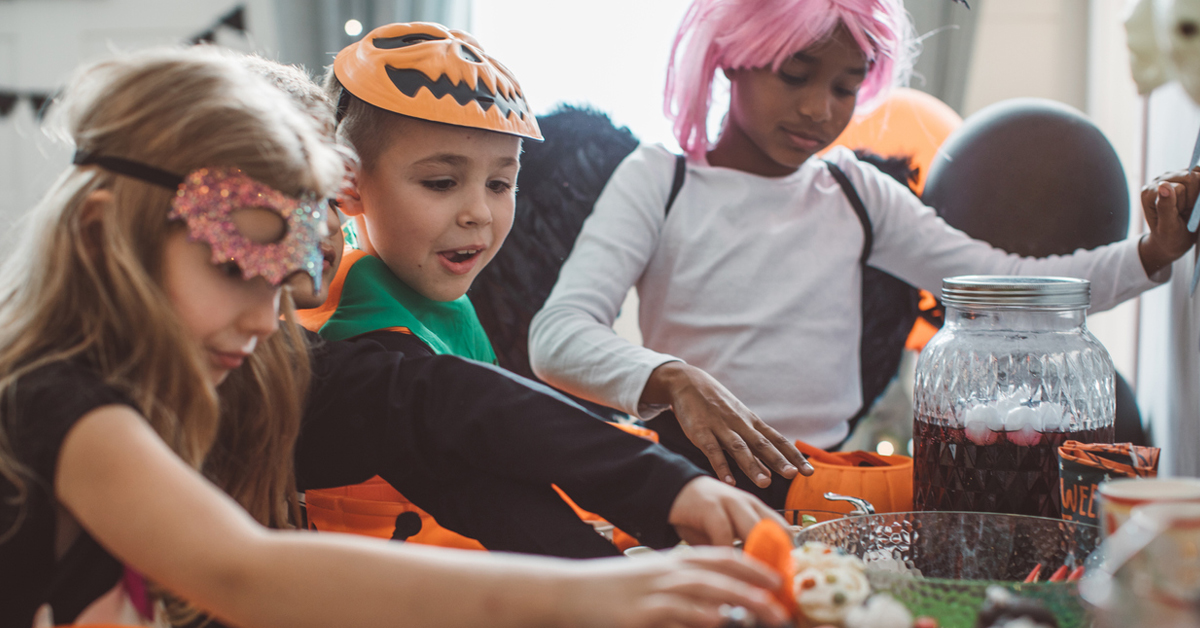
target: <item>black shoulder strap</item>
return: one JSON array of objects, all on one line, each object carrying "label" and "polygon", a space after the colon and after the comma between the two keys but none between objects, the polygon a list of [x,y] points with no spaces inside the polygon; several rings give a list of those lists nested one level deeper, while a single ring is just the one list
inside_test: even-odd
[{"label": "black shoulder strap", "polygon": [[[825,160],[830,172],[840,186],[851,205],[862,226],[864,240],[859,262],[867,273],[865,267],[873,246],[873,228],[865,207],[859,195],[850,180],[840,168],[830,161]],[[853,435],[858,423],[867,413],[870,409],[872,401],[865,398],[866,394],[864,391],[863,404],[855,414],[847,420],[849,425],[846,437],[828,451],[838,451]],[[860,353],[863,345],[860,337]],[[860,354],[860,362],[863,359]]]},{"label": "black shoulder strap", "polygon": [[851,204],[863,228],[864,239],[862,252],[860,258],[860,264],[865,265],[870,256],[873,245],[873,228],[867,211],[859,195],[850,180],[838,166],[831,162],[826,160],[827,165],[832,175],[841,187],[845,195]]},{"label": "black shoulder strap", "polygon": [[665,206],[664,217],[668,215],[684,183],[686,172],[686,156],[681,154],[675,156],[675,167],[674,176],[671,189]]}]

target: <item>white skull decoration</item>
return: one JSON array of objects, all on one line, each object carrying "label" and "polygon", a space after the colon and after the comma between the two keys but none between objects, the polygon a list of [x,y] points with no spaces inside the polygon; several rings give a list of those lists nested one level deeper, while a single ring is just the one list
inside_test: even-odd
[{"label": "white skull decoration", "polygon": [[1170,80],[1178,80],[1193,100],[1200,104],[1200,0],[1137,0],[1125,23],[1133,77],[1141,94],[1145,95]]}]

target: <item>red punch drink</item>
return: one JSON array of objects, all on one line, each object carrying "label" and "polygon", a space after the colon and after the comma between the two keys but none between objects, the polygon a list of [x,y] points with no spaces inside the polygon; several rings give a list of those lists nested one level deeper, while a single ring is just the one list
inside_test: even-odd
[{"label": "red punch drink", "polygon": [[1111,359],[1101,343],[1086,328],[1086,312],[1090,303],[1090,284],[1085,280],[1051,277],[965,276],[944,279],[941,298],[946,308],[944,325],[921,352],[914,377],[914,507],[918,510],[983,512],[1061,518],[1058,448],[1067,441],[1111,442],[1114,436],[1115,378]]},{"label": "red punch drink", "polygon": [[1058,473],[1057,448],[1068,439],[1084,442],[1113,442],[1114,426],[1080,431],[973,430],[961,427],[945,427],[918,416],[914,424],[914,501],[916,510],[995,512],[1057,518],[1061,517]]}]

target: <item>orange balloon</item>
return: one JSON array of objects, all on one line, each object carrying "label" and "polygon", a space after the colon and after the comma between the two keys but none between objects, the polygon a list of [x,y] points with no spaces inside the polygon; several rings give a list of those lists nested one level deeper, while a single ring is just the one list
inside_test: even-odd
[{"label": "orange balloon", "polygon": [[830,146],[844,146],[851,149],[865,149],[884,157],[908,156],[912,158],[912,165],[919,169],[917,180],[912,187],[918,195],[922,192],[930,166],[937,151],[947,136],[962,124],[962,118],[950,107],[931,95],[909,88],[897,88],[872,112],[855,116],[847,127]]}]

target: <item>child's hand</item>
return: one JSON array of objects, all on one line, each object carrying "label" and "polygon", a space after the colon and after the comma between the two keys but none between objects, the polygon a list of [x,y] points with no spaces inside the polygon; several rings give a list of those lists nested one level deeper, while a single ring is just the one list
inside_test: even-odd
[{"label": "child's hand", "polygon": [[757,486],[766,488],[771,482],[771,468],[785,479],[792,479],[799,473],[811,475],[813,470],[804,457],[790,441],[760,419],[710,375],[700,369],[681,362],[667,362],[653,371],[643,393],[642,401],[646,403],[670,403],[683,431],[707,457],[717,477],[729,484],[735,484],[725,457],[725,451],[731,455],[739,467]]},{"label": "child's hand", "polygon": [[1150,231],[1139,243],[1139,254],[1148,276],[1153,276],[1187,252],[1196,241],[1196,234],[1187,231],[1187,222],[1197,199],[1200,195],[1200,169],[1168,173],[1159,177],[1142,189],[1141,196],[1142,206]]},{"label": "child's hand", "polygon": [[740,606],[753,613],[761,624],[779,626],[787,622],[787,615],[768,592],[778,587],[779,577],[758,562],[727,548],[698,548],[685,553],[663,554],[582,562],[575,575],[557,597],[565,624],[596,627],[649,628],[661,626],[714,627],[727,623],[722,607]]},{"label": "child's hand", "polygon": [[731,545],[735,539],[745,539],[754,525],[764,518],[771,518],[786,527],[785,521],[774,511],[757,498],[742,490],[727,485],[707,476],[701,476],[687,483],[673,502],[668,519],[683,540],[692,545]]}]

